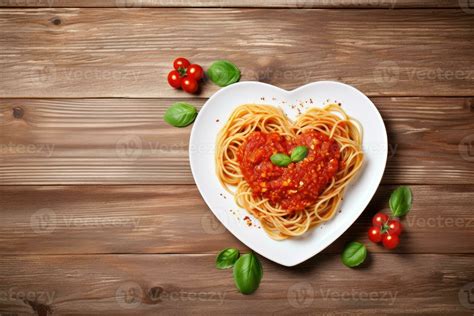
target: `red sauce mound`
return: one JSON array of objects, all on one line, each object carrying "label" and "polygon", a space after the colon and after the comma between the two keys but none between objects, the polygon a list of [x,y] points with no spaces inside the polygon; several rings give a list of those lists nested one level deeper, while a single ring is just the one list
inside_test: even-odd
[{"label": "red sauce mound", "polygon": [[[338,144],[332,139],[321,133],[314,131],[302,133],[292,140],[275,133],[252,132],[239,148],[237,157],[244,178],[251,187],[254,197],[268,198],[272,205],[278,205],[290,213],[301,210],[314,203],[320,194],[336,174],[340,166],[340,153]],[[269,159],[274,153],[284,153],[289,155],[295,146],[305,146],[309,149],[305,159],[296,163],[291,163],[286,167],[275,166]]]}]

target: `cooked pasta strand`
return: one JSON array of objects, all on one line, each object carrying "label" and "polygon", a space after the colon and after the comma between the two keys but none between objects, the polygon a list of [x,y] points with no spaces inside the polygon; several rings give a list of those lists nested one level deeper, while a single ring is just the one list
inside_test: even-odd
[{"label": "cooked pasta strand", "polygon": [[[290,122],[281,109],[273,106],[265,105],[245,104],[235,109],[228,121],[218,135],[217,139],[216,162],[218,178],[227,191],[233,194],[238,205],[244,208],[260,221],[261,225],[271,238],[279,240],[302,235],[313,227],[332,218],[338,209],[345,190],[363,164],[362,137],[362,128],[359,122],[352,118],[337,104],[330,104],[323,108],[311,108],[294,122]],[[340,150],[340,157],[341,167],[332,180],[318,197],[314,204],[301,211],[290,213],[276,205],[272,205],[267,199],[254,196],[249,185],[245,180],[240,170],[237,154],[239,146],[243,144],[247,136],[254,131],[259,131],[269,133],[275,132],[288,137],[294,137],[308,131],[316,131],[324,134],[338,143]],[[229,188],[236,186],[235,192]]]}]

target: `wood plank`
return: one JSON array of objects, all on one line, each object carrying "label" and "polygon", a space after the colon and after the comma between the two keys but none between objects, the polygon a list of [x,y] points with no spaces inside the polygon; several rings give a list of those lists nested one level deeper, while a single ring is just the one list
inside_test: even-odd
[{"label": "wood plank", "polygon": [[[171,89],[165,80],[173,58],[182,55],[207,68],[213,60],[225,58],[235,62],[243,72],[242,80],[260,80],[288,89],[316,80],[338,80],[354,85],[370,96],[472,96],[474,92],[474,51],[471,44],[474,39],[474,15],[459,10],[318,10],[242,9],[181,9],[175,8],[123,10],[117,9],[6,9],[0,10],[0,65],[2,72],[0,79],[0,95],[4,97],[190,97],[184,93]],[[201,96],[209,96],[219,88],[209,83],[203,86]]]},{"label": "wood plank", "polygon": [[301,9],[324,8],[388,8],[392,9],[397,8],[457,8],[464,2],[459,2],[455,0],[440,0],[436,1],[422,0],[360,0],[356,1],[340,0],[327,1],[323,0],[243,0],[239,1],[231,0],[198,0],[200,1],[187,0],[87,0],[0,0],[0,7],[31,7],[43,8],[66,7],[104,7],[135,8],[158,7],[260,7],[268,7]]},{"label": "wood plank", "polygon": [[471,311],[465,297],[464,289],[472,290],[474,275],[474,255],[422,255],[370,254],[370,263],[357,269],[350,269],[343,266],[338,255],[321,255],[295,269],[284,268],[263,259],[264,275],[258,291],[248,297],[237,292],[233,283],[231,271],[219,271],[214,266],[215,257],[211,255],[125,255],[45,256],[4,256],[0,257],[1,292],[6,294],[7,300],[0,301],[0,313],[36,313],[40,315],[54,314],[95,315],[111,314],[116,315],[147,315],[166,314],[195,315],[197,309],[200,314],[286,314],[290,311],[305,314],[348,313],[354,315],[468,315]]},{"label": "wood plank", "polygon": [[[226,247],[235,247],[245,250],[244,246],[217,221],[203,201],[195,185],[167,186],[7,186],[0,187],[0,204],[2,208],[2,224],[0,228],[0,254],[52,254],[115,253],[215,253]],[[472,253],[474,248],[474,216],[471,208],[474,185],[446,185],[442,186],[412,186],[414,197],[414,208],[403,222],[404,228],[401,246],[395,251],[401,253]],[[383,248],[368,241],[367,235],[372,215],[381,210],[388,212],[388,201],[392,186],[381,186],[367,209],[350,229],[325,251],[325,253],[339,253],[346,242],[359,239],[366,244],[371,252],[386,252]],[[242,220],[243,218],[229,214],[228,221]]]},{"label": "wood plank", "polygon": [[[0,167],[2,185],[26,184],[194,184],[189,167],[188,156],[190,127],[179,129],[168,126],[162,119],[165,109],[176,100],[170,99],[0,99],[0,113],[3,117],[0,138],[2,163]],[[389,159],[383,183],[417,183],[421,184],[466,183],[474,184],[473,154],[468,150],[472,142],[474,126],[473,98],[372,98],[384,117],[389,134]],[[204,103],[205,99],[194,99],[190,102],[199,107]]]}]

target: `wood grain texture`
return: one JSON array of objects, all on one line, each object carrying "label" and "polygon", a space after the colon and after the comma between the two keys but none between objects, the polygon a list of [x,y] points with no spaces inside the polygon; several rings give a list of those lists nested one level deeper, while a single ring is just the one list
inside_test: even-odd
[{"label": "wood grain texture", "polygon": [[[29,99],[0,99],[0,113],[3,117],[0,138],[2,163],[0,167],[2,185],[22,184],[194,184],[189,166],[188,157],[190,127],[181,129],[171,127],[163,121],[163,115],[167,107],[175,101],[171,99],[51,99],[47,100]],[[385,120],[389,136],[389,159],[383,183],[417,183],[421,184],[466,183],[474,184],[473,152],[469,151],[474,133],[473,98],[372,98]],[[205,102],[204,98],[189,101],[199,107]],[[213,143],[207,148],[197,148],[194,150],[212,150]],[[222,119],[218,124],[225,124]]]},{"label": "wood grain texture", "polygon": [[436,1],[422,0],[359,0],[355,1],[345,0],[335,0],[331,1],[323,0],[242,0],[238,1],[234,0],[33,0],[0,0],[0,7],[35,7],[42,8],[65,7],[95,7],[126,8],[165,7],[217,7],[221,8],[226,7],[271,7],[297,9],[326,8],[388,8],[392,9],[397,8],[457,8],[463,3],[455,0],[440,0]]},{"label": "wood grain texture", "polygon": [[[165,78],[171,67],[172,59],[180,54],[207,68],[213,60],[225,58],[235,62],[243,72],[242,80],[260,80],[288,89],[316,80],[338,80],[354,85],[370,96],[470,96],[474,94],[474,51],[471,46],[474,39],[474,15],[462,10],[294,10],[268,9],[181,9],[175,8],[122,10],[118,9],[6,9],[0,10],[0,95],[4,97],[172,97],[185,98],[189,96],[168,86]],[[201,96],[209,96],[219,88],[209,83],[204,86]]]},{"label": "wood grain texture", "polygon": [[[37,186],[0,187],[0,204],[3,210],[0,231],[0,254],[54,254],[155,253],[216,253],[227,246],[247,249],[222,226],[208,208],[194,185],[162,186]],[[446,186],[412,186],[415,201],[412,212],[403,220],[404,229],[401,246],[395,252],[406,253],[472,253],[474,248],[474,215],[471,210],[473,185],[465,185]],[[324,253],[340,253],[345,243],[352,240],[359,240],[365,243],[371,252],[386,252],[383,248],[368,241],[367,234],[372,216],[380,210],[388,211],[388,199],[394,186],[381,186],[364,213],[349,230],[327,249]],[[226,221],[239,221],[244,225],[242,218],[245,214],[233,215],[225,208]],[[258,229],[254,227],[245,229]]]},{"label": "wood grain texture", "polygon": [[230,271],[220,271],[214,268],[214,255],[168,255],[24,256],[4,256],[0,257],[1,293],[12,293],[12,297],[0,302],[0,312],[11,313],[32,313],[34,309],[42,311],[39,315],[53,314],[98,315],[108,314],[119,315],[196,315],[196,310],[201,314],[291,314],[344,315],[460,315],[469,315],[470,310],[461,305],[458,295],[474,277],[474,255],[418,255],[372,254],[368,266],[358,269],[350,269],[343,266],[338,255],[321,255],[294,269],[284,268],[263,259],[264,275],[260,287],[253,295],[243,296],[236,291]]}]

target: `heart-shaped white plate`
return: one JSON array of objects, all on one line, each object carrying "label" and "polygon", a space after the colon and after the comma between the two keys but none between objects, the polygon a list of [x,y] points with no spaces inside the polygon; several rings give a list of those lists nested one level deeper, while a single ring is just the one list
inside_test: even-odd
[{"label": "heart-shaped white plate", "polygon": [[[363,93],[351,86],[336,82],[322,81],[308,84],[292,91],[287,91],[268,84],[257,82],[242,82],[231,85],[218,91],[203,106],[195,122],[191,133],[189,150],[191,169],[198,188],[204,200],[221,223],[242,242],[261,255],[284,266],[294,266],[312,257],[324,249],[346,231],[365,209],[378,187],[385,169],[387,154],[387,134],[382,118],[375,106]],[[365,156],[364,165],[359,175],[347,189],[339,212],[329,221],[314,228],[301,237],[278,241],[273,240],[261,229],[258,220],[254,218],[244,209],[238,207],[233,198],[221,185],[216,175],[214,154],[217,134],[227,121],[234,109],[241,104],[265,104],[281,107],[288,115],[290,119],[294,119],[300,111],[304,113],[308,107],[321,107],[330,102],[338,102],[349,115],[360,121],[364,129],[363,148]],[[244,219],[245,215],[251,219],[252,225],[248,226]]]}]

